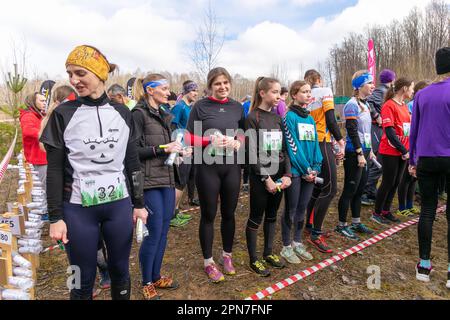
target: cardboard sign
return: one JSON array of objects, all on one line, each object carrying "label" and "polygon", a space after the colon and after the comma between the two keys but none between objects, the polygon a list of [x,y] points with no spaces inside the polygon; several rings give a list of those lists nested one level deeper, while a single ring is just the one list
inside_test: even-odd
[{"label": "cardboard sign", "polygon": [[5,224],[9,225],[12,234],[16,236],[22,236],[25,232],[25,224],[24,226],[25,219],[23,215],[4,214],[2,217],[0,214],[0,224]]}]

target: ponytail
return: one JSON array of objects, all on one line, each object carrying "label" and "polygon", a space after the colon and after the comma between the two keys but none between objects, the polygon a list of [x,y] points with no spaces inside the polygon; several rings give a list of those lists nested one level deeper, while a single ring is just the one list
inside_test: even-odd
[{"label": "ponytail", "polygon": [[250,112],[259,107],[262,103],[262,98],[260,95],[260,91],[268,92],[272,87],[273,83],[279,83],[279,82],[276,78],[259,77],[256,81],[253,93],[253,97],[250,108],[249,112]]},{"label": "ponytail", "polygon": [[393,98],[399,92],[405,87],[410,87],[413,82],[413,81],[407,78],[403,77],[395,81],[395,82],[389,90],[387,91],[384,102],[385,103]]},{"label": "ponytail", "polygon": [[136,100],[139,101],[143,99],[148,100],[149,96],[148,94],[144,89],[144,84],[148,82],[153,81],[165,79],[164,75],[158,74],[149,74],[142,78],[137,78],[134,84],[133,92]]}]

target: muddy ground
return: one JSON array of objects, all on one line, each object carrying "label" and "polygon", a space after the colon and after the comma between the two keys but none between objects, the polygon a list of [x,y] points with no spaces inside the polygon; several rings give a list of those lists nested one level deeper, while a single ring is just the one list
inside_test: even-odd
[{"label": "muddy ground", "polygon": [[[434,227],[432,259],[436,271],[432,275],[432,283],[426,284],[416,282],[414,267],[418,257],[417,227],[413,226],[364,250],[361,254],[356,254],[301,281],[272,296],[272,300],[364,300],[368,299],[407,300],[450,300],[450,290],[445,288],[447,273],[447,232],[445,215],[440,215]],[[310,248],[314,256],[314,261],[295,266],[291,265],[281,270],[272,270],[272,275],[268,278],[262,278],[250,271],[245,240],[245,228],[248,215],[248,198],[243,198],[239,203],[236,214],[236,234],[234,252],[234,259],[237,272],[236,276],[226,276],[226,281],[220,284],[209,283],[204,273],[198,236],[199,212],[194,212],[192,221],[184,227],[178,229],[170,228],[169,241],[163,265],[163,273],[175,277],[180,283],[180,288],[174,291],[163,291],[162,299],[193,300],[236,300],[243,299],[323,260],[330,256]],[[58,250],[41,255],[36,291],[38,299],[51,300],[68,299],[69,294],[66,285],[67,258],[63,252]],[[6,210],[5,202],[14,200],[17,177],[14,172],[8,171],[0,187],[0,209]],[[130,262],[132,281],[132,299],[137,300],[143,299],[140,288],[140,274],[138,260],[138,245],[134,242]],[[367,286],[368,266],[379,266],[381,271],[381,289],[370,290]],[[329,240],[329,244],[339,252],[352,247],[355,243],[334,234]],[[335,199],[325,224],[325,229],[333,229],[337,222],[337,199]],[[369,221],[370,208],[365,207],[362,214],[363,222],[380,233],[385,229]],[[221,242],[219,231],[220,218],[216,220],[215,253],[216,262],[220,252]],[[275,252],[279,253],[281,249],[280,231],[278,226],[275,248]],[[96,299],[110,299],[109,290],[102,290]],[[46,246],[51,245],[46,227],[43,238]],[[338,178],[342,181],[343,176],[341,167]],[[262,240],[258,248],[262,251]]]}]

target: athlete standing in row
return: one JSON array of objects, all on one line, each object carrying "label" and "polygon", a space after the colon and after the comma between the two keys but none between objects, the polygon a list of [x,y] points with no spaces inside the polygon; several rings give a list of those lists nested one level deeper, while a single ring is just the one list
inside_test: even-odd
[{"label": "athlete standing in row", "polygon": [[381,224],[387,224],[401,222],[391,212],[391,206],[402,176],[406,169],[407,161],[409,158],[409,141],[411,118],[405,99],[412,99],[414,84],[411,80],[404,78],[400,78],[394,84],[385,97],[385,103],[382,108],[383,131],[384,130],[379,149],[382,160],[383,170],[382,182],[377,194],[374,213],[371,218],[374,222]]},{"label": "athlete standing in row", "polygon": [[108,267],[111,279],[111,295],[113,300],[129,300],[131,288],[129,269],[129,260],[132,242],[133,222],[138,218],[146,220],[148,212],[144,209],[143,186],[143,178],[140,167],[136,145],[137,138],[131,113],[125,106],[112,103],[106,95],[105,86],[109,74],[116,69],[97,48],[83,45],[75,48],[67,58],[66,67],[71,85],[75,88],[80,98],[75,101],[66,102],[54,110],[40,138],[47,151],[48,166],[47,185],[47,194],[50,224],[50,237],[54,240],[62,240],[66,247],[70,265],[80,267],[81,287],[70,290],[70,298],[74,300],[91,300],[95,281],[99,235],[102,233],[108,253]]},{"label": "athlete standing in row", "polygon": [[[323,161],[320,176],[324,181],[324,184],[315,186],[312,198],[308,206],[307,229],[311,234],[309,242],[314,245],[317,250],[324,253],[331,253],[332,249],[328,245],[325,240],[322,230],[323,223],[331,203],[337,192],[337,175],[336,160],[342,160],[345,152],[345,142],[335,117],[333,93],[330,88],[326,88],[322,87],[322,76],[315,70],[308,70],[305,75],[305,80],[311,85],[312,91],[312,101],[308,108],[316,124],[320,148],[323,156]],[[334,156],[331,141],[331,135],[335,138],[339,147],[339,151]]]},{"label": "athlete standing in row", "polygon": [[[245,117],[242,105],[238,102],[229,98],[232,83],[232,79],[228,71],[223,68],[215,68],[209,72],[207,79],[207,87],[211,95],[197,102],[194,106],[189,119],[187,129],[190,134],[187,140],[193,145],[206,147],[197,150],[194,158],[196,165],[196,185],[199,196],[201,211],[201,217],[199,231],[200,242],[204,259],[205,271],[209,279],[215,283],[223,281],[224,277],[215,264],[213,256],[214,223],[217,212],[219,198],[222,218],[221,225],[221,232],[223,244],[222,260],[225,274],[233,276],[236,272],[232,262],[232,252],[235,233],[235,211],[237,206],[240,189],[241,177],[241,167],[237,160],[237,152],[245,141],[245,135],[238,135],[238,129],[244,130]],[[202,159],[198,159],[199,150],[202,154]]]},{"label": "athlete standing in row", "polygon": [[[335,231],[347,238],[354,240],[359,240],[359,237],[354,233],[371,234],[374,232],[361,223],[361,197],[367,181],[368,173],[368,168],[367,164],[370,158],[374,156],[372,152],[371,118],[370,109],[366,99],[371,95],[374,89],[374,80],[372,75],[366,70],[355,72],[352,79],[352,84],[354,91],[354,97],[344,106],[344,113],[346,122],[347,138],[346,150],[344,162],[344,171],[345,175],[343,191],[338,204],[339,218],[339,224],[336,228]],[[347,223],[347,214],[350,207],[352,214],[352,223],[350,228]]]},{"label": "athlete standing in row", "polygon": [[[256,81],[252,104],[250,108],[250,113],[246,120],[246,128],[249,135],[249,142],[247,146],[248,156],[250,163],[250,215],[247,223],[246,234],[247,244],[250,260],[250,267],[258,274],[262,276],[270,276],[270,271],[265,267],[270,266],[277,269],[282,269],[285,265],[273,252],[277,214],[283,195],[283,191],[291,185],[291,175],[290,162],[286,150],[285,140],[283,136],[283,129],[282,120],[280,116],[272,112],[273,108],[277,106],[280,100],[281,87],[277,79],[261,77]],[[264,219],[264,244],[263,259],[259,261],[256,250],[258,230]]]}]

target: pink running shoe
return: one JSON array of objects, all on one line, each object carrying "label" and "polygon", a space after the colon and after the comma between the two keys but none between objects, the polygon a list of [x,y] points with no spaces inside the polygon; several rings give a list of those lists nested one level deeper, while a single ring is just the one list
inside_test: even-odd
[{"label": "pink running shoe", "polygon": [[223,261],[224,273],[227,275],[235,275],[236,273],[236,271],[233,265],[232,261],[232,257],[228,256],[223,256]]},{"label": "pink running shoe", "polygon": [[209,278],[213,283],[217,283],[221,282],[225,280],[224,275],[220,272],[215,264],[210,264],[204,269]]}]

